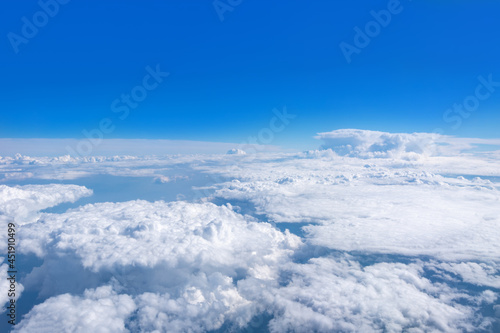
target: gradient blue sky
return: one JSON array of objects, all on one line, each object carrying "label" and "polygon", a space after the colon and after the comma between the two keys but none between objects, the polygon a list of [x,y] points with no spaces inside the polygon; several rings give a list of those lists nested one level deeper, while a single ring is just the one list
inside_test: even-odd
[{"label": "gradient blue sky", "polygon": [[[110,118],[116,127],[106,138],[150,138],[240,142],[269,124],[273,109],[285,107],[297,117],[285,130],[277,135],[273,144],[292,146],[311,141],[314,133],[342,128],[356,128],[396,132],[430,132],[440,127],[445,134],[487,138],[498,137],[500,118],[500,86],[457,128],[443,120],[443,113],[455,103],[462,103],[468,95],[474,95],[480,75],[500,82],[500,3],[496,1],[401,1],[402,12],[392,16],[391,22],[347,63],[339,47],[340,42],[353,43],[356,25],[362,29],[373,19],[369,11],[387,9],[388,1],[270,1],[244,0],[220,20],[211,1],[72,1],[59,7],[59,12],[15,53],[8,37],[9,32],[21,35],[23,15],[31,21],[40,8],[37,1],[4,1],[0,17],[0,72],[2,97],[0,101],[0,138],[83,138],[82,130],[97,128],[101,118]],[[157,65],[170,74],[124,121],[111,111],[111,103],[123,93],[129,93],[147,74],[145,67]]]}]

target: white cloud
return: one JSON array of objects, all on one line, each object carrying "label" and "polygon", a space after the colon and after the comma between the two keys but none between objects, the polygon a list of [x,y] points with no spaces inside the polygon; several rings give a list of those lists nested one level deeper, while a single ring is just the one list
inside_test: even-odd
[{"label": "white cloud", "polygon": [[339,155],[344,155],[365,158],[379,158],[377,157],[392,158],[419,159],[421,156],[442,155],[455,155],[464,150],[469,150],[473,149],[478,145],[486,145],[498,149],[500,146],[500,139],[489,139],[459,138],[432,133],[392,133],[376,131],[353,129],[341,129],[328,132],[318,133],[315,138],[323,141],[322,149],[330,149]]},{"label": "white cloud", "polygon": [[51,184],[47,185],[35,185],[13,186],[0,185],[0,213],[12,218],[16,223],[20,225],[32,222],[38,217],[37,212],[46,208],[54,206],[64,202],[74,202],[82,197],[91,195],[92,191],[82,186],[70,185]]},{"label": "white cloud", "polygon": [[86,290],[83,296],[64,294],[49,299],[43,303],[35,306],[20,323],[15,326],[14,332],[39,333],[68,332],[83,333],[91,332],[102,333],[128,332],[125,326],[125,321],[137,307],[130,296],[117,294],[110,286],[105,286],[92,290]]},{"label": "white cloud", "polygon": [[[117,289],[135,298],[138,308],[137,319],[130,326],[142,331],[189,331],[200,332],[219,328],[226,320],[239,327],[245,325],[255,313],[255,305],[239,294],[235,280],[253,278],[265,281],[277,279],[280,266],[289,261],[289,256],[302,244],[297,236],[281,232],[270,225],[236,213],[228,206],[217,206],[210,203],[162,202],[132,201],[121,203],[106,203],[89,205],[60,214],[45,214],[36,222],[23,227],[22,241],[24,254],[32,252],[44,258],[44,264],[26,277],[26,284],[31,287],[38,285],[41,294],[45,297],[73,289],[72,293],[77,292],[82,284],[110,283],[110,276],[118,285]],[[81,261],[82,269],[68,263]],[[74,275],[70,284],[63,282],[70,279]],[[69,268],[72,273],[64,273]]]},{"label": "white cloud", "polygon": [[[497,264],[493,263],[459,262],[440,262],[431,267],[437,271],[441,270],[447,273],[451,273],[460,277],[461,280],[465,282],[480,286],[485,286],[500,289],[500,271]],[[447,274],[442,276],[451,280],[455,280],[451,276]]]},{"label": "white cloud", "polygon": [[[438,175],[428,170],[437,171],[433,163],[405,163],[398,160],[345,158],[320,154],[311,158],[258,161],[223,170],[227,178],[236,177],[233,181],[220,184],[214,195],[218,198],[253,204],[256,213],[265,215],[272,222],[317,223],[305,227],[307,239],[314,244],[344,251],[370,251],[411,255],[430,255],[445,259],[458,259],[479,260],[500,258],[500,230],[497,226],[500,216],[500,196],[497,185],[486,179],[476,178],[469,180],[462,177]],[[214,173],[217,168],[211,167]]]},{"label": "white cloud", "polygon": [[182,288],[178,297],[172,297],[168,294],[152,293],[143,293],[137,297],[138,310],[137,319],[132,325],[134,331],[149,332],[153,331],[164,332],[205,332],[209,330],[218,329],[227,321],[232,323],[236,327],[242,327],[249,322],[255,311],[255,306],[249,301],[242,297],[233,283],[232,279],[219,273],[214,273],[208,276],[201,274],[192,279],[189,286]]},{"label": "white cloud", "polygon": [[241,282],[241,289],[250,294],[254,294],[260,302],[266,304],[268,311],[276,314],[270,323],[271,332],[330,332],[334,331],[351,332],[427,332],[431,331],[448,332],[474,331],[480,325],[486,327],[490,323],[488,319],[474,318],[474,308],[458,304],[464,296],[445,285],[434,283],[422,276],[423,269],[421,264],[381,263],[363,267],[351,259],[331,258],[311,259],[309,263],[300,265],[294,264],[289,265],[286,286],[257,293],[259,286],[251,280]]},{"label": "white cloud", "polygon": [[153,203],[139,200],[121,203],[104,203],[84,206],[61,214],[44,214],[38,222],[23,226],[23,250],[42,256],[49,251],[61,252],[74,251],[81,259],[84,265],[96,271],[102,268],[110,269],[115,266],[138,265],[146,267],[152,267],[160,263],[165,263],[170,266],[192,265],[202,267],[232,270],[255,265],[272,265],[299,245],[297,236],[282,233],[268,224],[255,221],[249,222],[226,206],[217,206],[211,203],[195,204],[183,202],[166,203],[161,201]]},{"label": "white cloud", "polygon": [[234,148],[229,150],[228,150],[226,154],[231,155],[246,155],[246,152],[243,150]]},{"label": "white cloud", "polygon": [[160,183],[162,184],[164,183],[168,183],[172,181],[172,179],[171,179],[167,176],[160,175],[160,176],[155,177],[154,180],[156,183]]},{"label": "white cloud", "polygon": [[354,251],[368,251],[414,255],[429,255],[448,260],[475,260],[500,259],[500,231],[498,227],[500,216],[500,197],[497,191],[476,186],[467,187],[444,185],[393,185],[379,186],[354,184],[350,186],[338,186],[334,191],[330,191],[331,199],[319,203],[331,208],[322,213],[331,213],[331,219],[323,224],[305,227],[308,237],[314,244],[341,250]]},{"label": "white cloud", "polygon": [[403,133],[389,133],[376,131],[349,129],[343,129],[330,132],[319,133],[315,138],[323,140],[323,149],[331,149],[339,155],[347,155],[363,157],[395,157],[410,153],[430,155],[435,153],[435,142],[439,135],[430,133],[415,133],[411,134]]}]

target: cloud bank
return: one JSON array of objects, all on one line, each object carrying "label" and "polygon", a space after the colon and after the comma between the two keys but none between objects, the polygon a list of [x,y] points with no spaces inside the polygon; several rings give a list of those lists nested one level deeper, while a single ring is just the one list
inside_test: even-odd
[{"label": "cloud bank", "polygon": [[[16,332],[161,332],[165,331],[194,332],[242,332],[265,330],[273,332],[382,332],[493,332],[500,329],[499,313],[500,231],[500,155],[494,152],[469,151],[475,141],[438,137],[449,142],[446,151],[429,136],[346,130],[325,136],[326,149],[296,153],[153,156],[32,157],[21,155],[0,158],[0,173],[5,184],[0,186],[0,223],[19,223],[19,255],[24,264],[19,281],[20,301],[31,305],[19,318]],[[199,195],[169,202],[157,199],[91,201],[107,186],[107,196],[124,190],[114,180],[125,179],[138,198],[146,197],[155,186],[163,191],[178,191],[183,183],[198,178],[200,182],[185,183],[199,188]],[[6,278],[6,260],[1,258],[0,277]],[[450,155],[450,149],[469,150]],[[54,180],[68,184],[46,184]],[[2,305],[8,300],[2,292]]]},{"label": "cloud bank", "polygon": [[414,159],[420,156],[443,155],[447,155],[459,153],[460,151],[474,148],[474,145],[491,145],[500,148],[500,140],[492,139],[474,139],[458,138],[442,135],[435,133],[392,133],[376,131],[353,129],[342,129],[329,132],[318,133],[315,138],[323,141],[322,149],[330,149],[339,155],[367,158],[399,158]]}]

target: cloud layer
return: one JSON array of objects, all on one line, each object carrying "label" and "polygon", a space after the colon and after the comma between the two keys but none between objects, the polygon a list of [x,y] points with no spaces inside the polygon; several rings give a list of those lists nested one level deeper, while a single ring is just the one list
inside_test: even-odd
[{"label": "cloud layer", "polygon": [[[38,157],[18,156],[0,158],[0,172],[6,185],[0,185],[0,223],[17,222],[19,259],[24,263],[17,290],[22,291],[19,302],[32,303],[14,330],[21,332],[171,332],[243,332],[263,330],[274,332],[382,332],[487,332],[499,329],[500,255],[500,170],[499,154],[492,152],[465,152],[448,156],[430,135],[344,130],[320,135],[327,149],[297,153],[156,156],[70,157]],[[93,178],[109,186],[109,194],[116,190],[110,179],[122,178],[133,185],[136,178],[150,182],[150,187],[133,187],[137,198],[148,196],[153,185],[165,191],[178,191],[182,182],[194,185],[198,195],[171,202],[152,200],[91,201]],[[28,184],[59,180],[84,184]],[[469,149],[471,142],[457,142],[447,145]],[[5,257],[0,265],[0,278],[6,279]],[[72,202],[76,204],[52,210],[46,208]],[[91,204],[80,205],[83,197]],[[2,305],[8,300],[2,292]]]},{"label": "cloud layer", "polygon": [[488,145],[497,149],[500,147],[500,140],[494,139],[476,139],[458,138],[432,133],[392,133],[376,131],[353,129],[342,129],[329,132],[318,133],[315,138],[322,140],[325,143],[320,147],[323,149],[330,149],[340,156],[351,156],[365,158],[393,158],[416,159],[422,156],[443,155],[451,155],[459,153],[463,150],[473,149],[475,145]]}]

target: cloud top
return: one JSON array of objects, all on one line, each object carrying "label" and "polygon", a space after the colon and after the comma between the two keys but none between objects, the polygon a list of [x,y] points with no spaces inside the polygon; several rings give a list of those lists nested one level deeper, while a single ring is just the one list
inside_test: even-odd
[{"label": "cloud top", "polygon": [[319,133],[315,138],[319,139],[323,141],[322,149],[331,149],[339,155],[343,155],[361,157],[394,157],[406,154],[432,155],[435,151],[435,143],[441,136],[437,134],[429,133],[391,133],[375,131],[354,129],[341,129],[328,132]]},{"label": "cloud top", "polygon": [[16,186],[12,187],[4,185],[0,185],[0,214],[3,214],[10,218],[15,220],[19,224],[23,224],[31,222],[36,218],[36,213],[41,210],[52,207],[64,202],[74,202],[83,197],[92,195],[93,191],[83,186],[55,184],[47,185],[32,185]]}]

